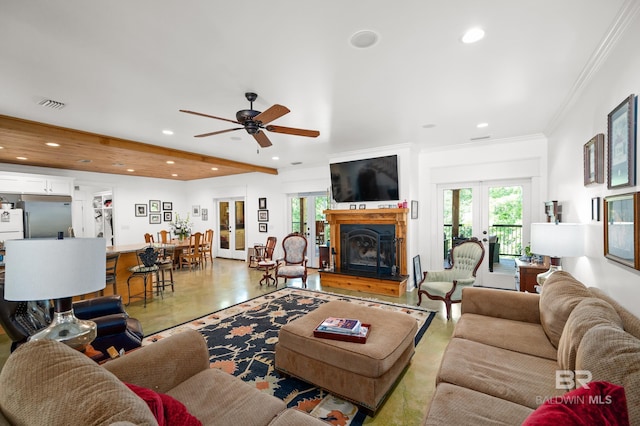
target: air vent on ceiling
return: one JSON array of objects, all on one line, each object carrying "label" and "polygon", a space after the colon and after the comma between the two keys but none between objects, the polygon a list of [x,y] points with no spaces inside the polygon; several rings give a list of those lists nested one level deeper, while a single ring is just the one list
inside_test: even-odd
[{"label": "air vent on ceiling", "polygon": [[58,110],[62,109],[66,106],[64,103],[57,101],[49,99],[42,99],[38,104],[38,105],[49,108]]},{"label": "air vent on ceiling", "polygon": [[475,141],[489,139],[492,137],[489,135],[485,135],[487,136],[476,137],[470,138],[471,141]]}]

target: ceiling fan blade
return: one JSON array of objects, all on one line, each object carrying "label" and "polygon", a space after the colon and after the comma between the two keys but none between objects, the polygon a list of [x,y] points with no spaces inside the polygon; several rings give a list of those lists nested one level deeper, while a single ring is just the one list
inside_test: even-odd
[{"label": "ceiling fan blade", "polygon": [[243,129],[243,127],[239,128],[227,129],[225,130],[212,132],[198,135],[193,136],[195,137],[199,137],[198,138],[211,136],[228,132],[232,131],[239,130]]},{"label": "ceiling fan blade", "polygon": [[294,135],[309,137],[315,137],[319,136],[320,132],[316,130],[299,129],[295,128],[280,126],[270,125],[265,127],[266,129],[273,132]]},{"label": "ceiling fan blade", "polygon": [[269,108],[265,111],[257,115],[254,119],[256,121],[260,121],[263,125],[268,123],[290,112],[290,110],[286,107],[281,105],[275,104]]},{"label": "ceiling fan blade", "polygon": [[178,110],[181,112],[197,115],[209,118],[211,118],[225,121],[230,122],[237,124],[243,124],[239,122],[234,120],[218,117],[202,113],[192,111],[188,110]]},{"label": "ceiling fan blade", "polygon": [[253,134],[253,136],[261,147],[266,148],[272,145],[271,141],[269,139],[266,134],[262,131],[256,132],[258,133]]}]

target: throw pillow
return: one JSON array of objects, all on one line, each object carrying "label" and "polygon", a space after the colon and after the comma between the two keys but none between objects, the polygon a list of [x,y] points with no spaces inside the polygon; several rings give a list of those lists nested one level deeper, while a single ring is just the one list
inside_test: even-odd
[{"label": "throw pillow", "polygon": [[152,412],[157,421],[159,426],[181,425],[182,426],[202,426],[202,424],[197,418],[190,414],[185,406],[179,401],[169,395],[158,393],[150,389],[131,384],[126,383],[124,384],[144,401]]},{"label": "throw pillow", "polygon": [[585,333],[594,326],[602,324],[623,327],[622,320],[616,311],[610,304],[603,300],[596,298],[586,298],[581,301],[573,310],[569,316],[559,341],[558,352],[557,356],[559,368],[563,370],[575,370],[575,365],[576,353]]},{"label": "throw pillow", "polygon": [[126,386],[114,375],[80,352],[62,343],[52,340],[29,341],[16,349],[7,360],[0,373],[0,405],[5,416],[12,424],[27,424],[31,425],[44,424],[55,426],[80,425],[101,425],[114,423],[120,421],[127,421],[137,425],[153,425],[157,424],[146,404],[128,390]]},{"label": "throw pillow", "polygon": [[607,382],[591,382],[586,386],[548,400],[525,419],[522,426],[565,425],[587,426],[592,425],[616,425],[625,426],[629,425],[629,418],[627,412],[627,405],[624,388]]},{"label": "throw pillow", "polygon": [[616,326],[598,325],[590,329],[584,336],[576,354],[576,369],[590,372],[593,381],[605,381],[625,387],[630,424],[640,424],[640,340]]},{"label": "throw pillow", "polygon": [[559,341],[566,322],[570,314],[577,304],[585,298],[592,297],[588,289],[570,274],[563,271],[557,271],[550,276],[545,283],[539,300],[540,318],[541,324],[549,340],[554,347],[558,348]]}]

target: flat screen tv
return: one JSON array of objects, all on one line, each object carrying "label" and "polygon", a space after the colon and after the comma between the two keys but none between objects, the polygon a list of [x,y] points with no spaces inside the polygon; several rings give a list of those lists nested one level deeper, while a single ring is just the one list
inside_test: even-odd
[{"label": "flat screen tv", "polygon": [[397,155],[388,156],[330,164],[331,182],[333,199],[337,202],[380,201],[399,200],[399,192],[397,162]]}]

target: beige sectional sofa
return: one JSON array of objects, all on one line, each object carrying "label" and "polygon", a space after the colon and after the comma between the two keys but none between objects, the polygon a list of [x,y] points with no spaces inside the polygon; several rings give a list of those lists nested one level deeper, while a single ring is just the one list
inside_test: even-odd
[{"label": "beige sectional sofa", "polygon": [[201,334],[191,329],[139,349],[101,366],[86,356],[60,343],[50,340],[29,342],[21,346],[10,356],[0,374],[0,424],[49,425],[158,425],[156,419],[145,402],[124,384],[132,384],[171,396],[184,404],[188,411],[205,425],[263,425],[282,426],[305,425],[325,425],[327,424],[299,410],[287,409],[283,401],[264,393],[228,374],[209,367],[208,349]]},{"label": "beige sectional sofa", "polygon": [[546,401],[558,401],[558,397],[578,386],[591,375],[591,381],[603,381],[623,386],[626,396],[630,424],[640,424],[640,320],[597,288],[586,287],[566,272],[556,272],[546,281],[542,295],[491,289],[469,288],[464,290],[462,300],[462,314],[454,330],[453,336],[444,354],[436,380],[436,389],[423,423],[429,425],[513,425],[520,424]]}]

